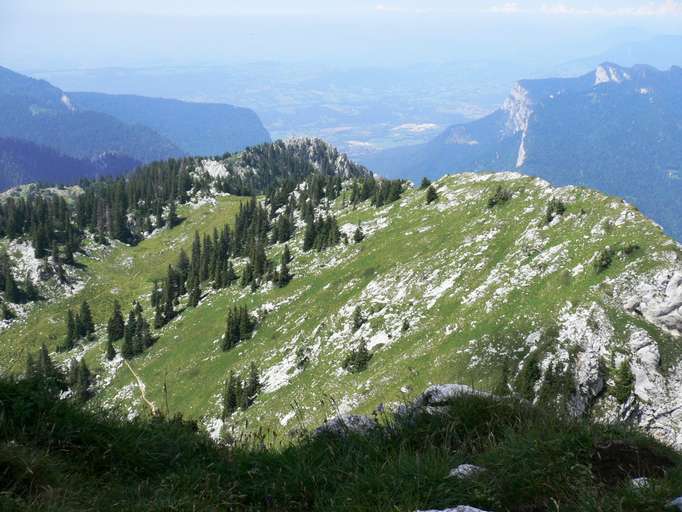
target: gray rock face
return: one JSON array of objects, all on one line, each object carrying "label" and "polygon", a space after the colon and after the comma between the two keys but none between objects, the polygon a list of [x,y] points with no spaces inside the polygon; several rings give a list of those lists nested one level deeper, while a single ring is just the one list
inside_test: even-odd
[{"label": "gray rock face", "polygon": [[650,283],[641,283],[634,295],[625,302],[624,307],[629,312],[642,315],[646,320],[676,335],[682,334],[682,271],[670,271],[657,274]]},{"label": "gray rock face", "polygon": [[333,418],[315,430],[314,434],[317,435],[325,434],[344,435],[351,433],[365,434],[377,427],[377,423],[373,419],[367,416],[359,415],[344,415]]}]

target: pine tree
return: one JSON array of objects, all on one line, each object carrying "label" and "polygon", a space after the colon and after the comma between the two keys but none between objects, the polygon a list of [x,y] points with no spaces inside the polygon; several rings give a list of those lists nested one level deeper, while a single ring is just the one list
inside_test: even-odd
[{"label": "pine tree", "polygon": [[164,325],[170,322],[174,318],[175,314],[174,306],[175,294],[173,288],[173,273],[171,268],[169,266],[167,279],[163,289],[162,310]]},{"label": "pine tree", "polygon": [[88,303],[85,301],[81,304],[79,316],[80,330],[79,335],[85,337],[90,337],[95,331],[95,327],[90,307]]},{"label": "pine tree", "polygon": [[317,236],[317,230],[316,221],[312,220],[306,223],[304,234],[303,245],[303,251],[309,251],[314,247]]},{"label": "pine tree", "polygon": [[50,357],[46,346],[44,343],[38,353],[37,361],[35,364],[35,377],[41,380],[45,389],[55,395],[66,388],[66,385],[64,377],[57,367],[55,366]]},{"label": "pine tree", "polygon": [[34,284],[30,272],[27,272],[24,282],[24,291],[25,299],[30,302],[38,300],[40,297],[39,291]]},{"label": "pine tree", "polygon": [[175,201],[171,201],[169,206],[169,210],[167,222],[169,228],[173,228],[179,224],[179,219],[177,213],[176,205]]},{"label": "pine tree", "polygon": [[11,269],[9,265],[5,266],[4,283],[5,298],[8,302],[13,303],[18,303],[20,300],[20,295],[19,290],[14,279]]},{"label": "pine tree", "polygon": [[237,380],[233,371],[230,371],[229,376],[226,382],[223,400],[223,412],[222,417],[225,419],[232,415],[236,411],[238,406],[237,391]]},{"label": "pine tree", "polygon": [[120,339],[124,336],[125,332],[125,322],[122,313],[120,304],[117,300],[114,303],[114,310],[112,316],[109,320],[107,327],[108,339],[111,342],[116,341]]},{"label": "pine tree", "polygon": [[357,331],[364,323],[364,319],[362,315],[362,313],[359,306],[355,306],[357,307],[354,309],[352,318],[353,326],[354,331]]},{"label": "pine tree", "polygon": [[426,190],[426,200],[427,204],[429,204],[437,200],[438,196],[438,195],[435,189],[432,185],[429,185],[427,189]]},{"label": "pine tree", "polygon": [[248,379],[244,388],[243,397],[243,408],[247,408],[252,405],[257,395],[260,391],[262,386],[261,385],[258,369],[254,362],[251,362],[250,366]]},{"label": "pine tree", "polygon": [[121,354],[124,358],[129,359],[135,355],[135,338],[137,331],[136,317],[133,311],[129,311],[128,320],[125,326],[124,335],[124,340],[121,349]]},{"label": "pine tree", "polygon": [[150,301],[152,307],[156,307],[159,305],[161,298],[160,294],[159,289],[158,281],[154,281],[152,286],[151,297]]},{"label": "pine tree", "polygon": [[155,308],[154,327],[155,329],[159,329],[164,326],[163,312],[161,307],[158,303]]},{"label": "pine tree", "polygon": [[190,307],[196,308],[198,306],[201,296],[201,289],[198,281],[194,283],[194,284],[189,295],[188,302]]},{"label": "pine tree", "polygon": [[72,311],[68,309],[66,320],[66,334],[63,343],[61,346],[61,350],[69,350],[73,348],[77,339],[79,338],[78,326],[74,315]]},{"label": "pine tree", "polygon": [[361,227],[360,223],[359,222],[353,236],[353,240],[355,243],[359,243],[363,241],[365,237],[364,233]]},{"label": "pine tree", "polygon": [[277,285],[281,288],[287,285],[291,281],[292,277],[289,270],[288,263],[290,256],[288,252],[288,247],[285,245],[285,249],[282,255],[279,273],[278,278]]},{"label": "pine tree", "polygon": [[110,338],[107,339],[106,350],[106,359],[110,361],[114,359],[116,356],[116,351]]},{"label": "pine tree", "polygon": [[427,177],[423,177],[420,186],[420,190],[425,190],[430,186],[432,182]]},{"label": "pine tree", "polygon": [[79,362],[74,359],[70,362],[69,373],[69,385],[72,391],[74,399],[80,402],[84,402],[88,400],[91,394],[90,389],[92,382],[92,375],[84,359]]}]

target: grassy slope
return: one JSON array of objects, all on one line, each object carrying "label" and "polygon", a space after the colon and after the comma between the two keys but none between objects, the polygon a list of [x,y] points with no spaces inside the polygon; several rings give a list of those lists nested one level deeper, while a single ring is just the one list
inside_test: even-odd
[{"label": "grassy slope", "polygon": [[[675,246],[657,227],[622,202],[585,189],[561,190],[569,210],[559,222],[544,228],[544,211],[551,192],[532,178],[518,178],[502,183],[516,193],[510,202],[490,210],[485,205],[503,176],[485,180],[461,174],[438,181],[440,200],[425,206],[422,191],[410,190],[400,202],[377,210],[366,204],[354,211],[337,205],[340,224],[361,222],[370,234],[365,241],[316,254],[300,254],[301,231],[293,244],[295,279],[284,289],[249,293],[236,287],[208,296],[196,310],[189,309],[163,330],[159,343],[132,364],[146,386],[147,395],[164,409],[163,384],[167,383],[169,409],[196,418],[219,415],[219,395],[229,369],[241,370],[254,360],[267,376],[268,389],[248,412],[235,415],[235,423],[254,418],[265,428],[288,430],[302,422],[314,425],[339,410],[370,410],[378,404],[406,399],[404,391],[420,390],[431,382],[463,382],[489,389],[497,384],[505,357],[514,365],[526,350],[521,340],[529,332],[553,325],[566,302],[603,304],[618,330],[636,321],[610,306],[608,279],[624,271],[640,273],[659,267]],[[100,262],[86,262],[94,275],[102,275],[68,304],[92,300],[97,322],[104,322],[113,298],[108,291],[115,287],[124,304],[148,292],[150,278],[161,276],[166,264],[176,256],[180,241],[188,246],[195,226],[207,229],[233,216],[236,199],[222,199],[214,213],[209,207],[185,212],[189,218],[183,225],[133,248],[118,248]],[[225,354],[219,348],[227,307],[236,302],[271,310],[259,324],[255,337]],[[3,350],[37,345],[56,330],[62,332],[63,303],[32,313],[28,325],[2,333]],[[131,388],[132,375],[122,368],[101,396],[106,403],[121,402],[125,407],[140,408],[137,390]],[[375,347],[369,370],[353,376],[340,370],[341,359],[363,336]],[[617,255],[608,271],[597,275],[589,261],[606,246],[618,249],[634,242],[642,247],[629,256]],[[357,334],[350,330],[350,312],[358,303],[369,320]],[[295,368],[296,350],[307,347],[311,362],[302,373]],[[86,357],[94,368],[102,364],[102,342],[93,344]],[[543,274],[515,286],[495,300],[492,293],[503,291],[512,279],[518,280],[536,271]],[[491,274],[501,276],[475,300],[467,300],[475,289],[484,284]],[[668,339],[654,328],[648,328],[662,345]],[[132,271],[121,264],[129,255],[135,259]],[[679,360],[678,351],[668,342],[670,359]],[[288,379],[289,384],[275,389],[274,380]],[[572,277],[568,271],[580,265],[585,269]],[[400,328],[405,317],[411,323],[406,333]],[[555,253],[550,249],[564,243]]]},{"label": "grassy slope", "polygon": [[167,266],[176,262],[180,247],[190,250],[194,231],[209,232],[215,227],[221,228],[227,222],[231,222],[242,199],[228,196],[219,198],[215,206],[203,205],[197,208],[186,206],[178,209],[179,216],[186,220],[172,230],[162,230],[155,236],[134,247],[130,247],[119,243],[107,248],[99,247],[89,251],[89,256],[77,259],[83,268],[79,275],[87,282],[82,291],[76,295],[56,302],[40,303],[32,309],[28,321],[20,323],[0,334],[3,340],[2,361],[10,361],[9,368],[22,369],[25,362],[26,352],[36,350],[44,342],[53,350],[65,334],[65,313],[68,307],[76,311],[82,301],[88,301],[92,308],[95,320],[103,337],[107,319],[111,313],[114,300],[119,300],[126,314],[132,302],[149,293],[153,279],[161,279],[165,276]]},{"label": "grassy slope", "polygon": [[[682,486],[682,462],[678,454],[637,433],[621,428],[563,419],[560,415],[505,399],[498,400],[474,396],[457,397],[437,416],[419,415],[407,423],[383,414],[380,428],[367,435],[301,437],[292,444],[261,444],[255,436],[230,449],[216,445],[177,421],[138,421],[130,423],[81,411],[68,402],[54,400],[32,389],[30,383],[15,384],[0,380],[0,401],[4,420],[0,425],[0,509],[8,511],[137,510],[215,510],[406,511],[453,507],[462,503],[487,510],[519,512],[557,510],[569,512],[651,512],[661,510]],[[462,463],[475,463],[486,469],[480,475],[463,479],[447,477],[451,469]],[[648,477],[648,485],[637,489],[629,481],[635,477]]]}]

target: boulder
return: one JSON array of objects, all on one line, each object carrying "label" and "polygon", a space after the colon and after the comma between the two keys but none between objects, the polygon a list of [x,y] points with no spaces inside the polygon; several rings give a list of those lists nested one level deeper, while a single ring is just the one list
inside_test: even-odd
[{"label": "boulder", "polygon": [[316,435],[326,434],[343,435],[350,433],[365,434],[377,427],[377,422],[368,416],[360,415],[342,415],[333,418],[327,421],[321,426],[316,429],[314,433]]},{"label": "boulder", "polygon": [[412,405],[415,408],[437,407],[447,405],[449,401],[463,395],[472,395],[489,397],[492,396],[488,393],[476,390],[470,386],[458,384],[442,384],[438,385],[433,385],[428,388],[420,395],[416,398]]},{"label": "boulder", "polygon": [[474,465],[470,464],[462,464],[454,468],[450,472],[448,476],[460,479],[464,479],[474,477],[486,470],[479,466]]},{"label": "boulder", "polygon": [[634,296],[630,297],[624,301],[623,306],[628,312],[640,314],[648,321],[676,335],[680,335],[682,331],[682,271],[676,271],[668,273],[659,273],[649,282],[640,284]]}]

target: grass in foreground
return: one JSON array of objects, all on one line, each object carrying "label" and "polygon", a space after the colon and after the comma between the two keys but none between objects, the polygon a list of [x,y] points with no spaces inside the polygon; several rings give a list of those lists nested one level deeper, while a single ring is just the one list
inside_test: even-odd
[{"label": "grass in foreground", "polygon": [[[110,414],[88,412],[69,402],[55,400],[36,382],[0,381],[0,510],[308,510],[397,511],[449,507],[465,504],[496,511],[659,511],[682,487],[682,458],[672,450],[643,435],[624,428],[563,419],[548,411],[508,400],[463,395],[450,403],[444,415],[419,415],[409,422],[386,415],[379,418],[381,426],[369,435],[319,436],[304,435],[265,447],[258,434],[240,440],[232,447],[218,447],[190,423],[177,418],[140,420],[130,423]],[[461,463],[475,463],[487,469],[478,476],[467,479],[448,478],[449,470]],[[630,484],[633,477],[648,477],[651,485],[638,489]]]}]

